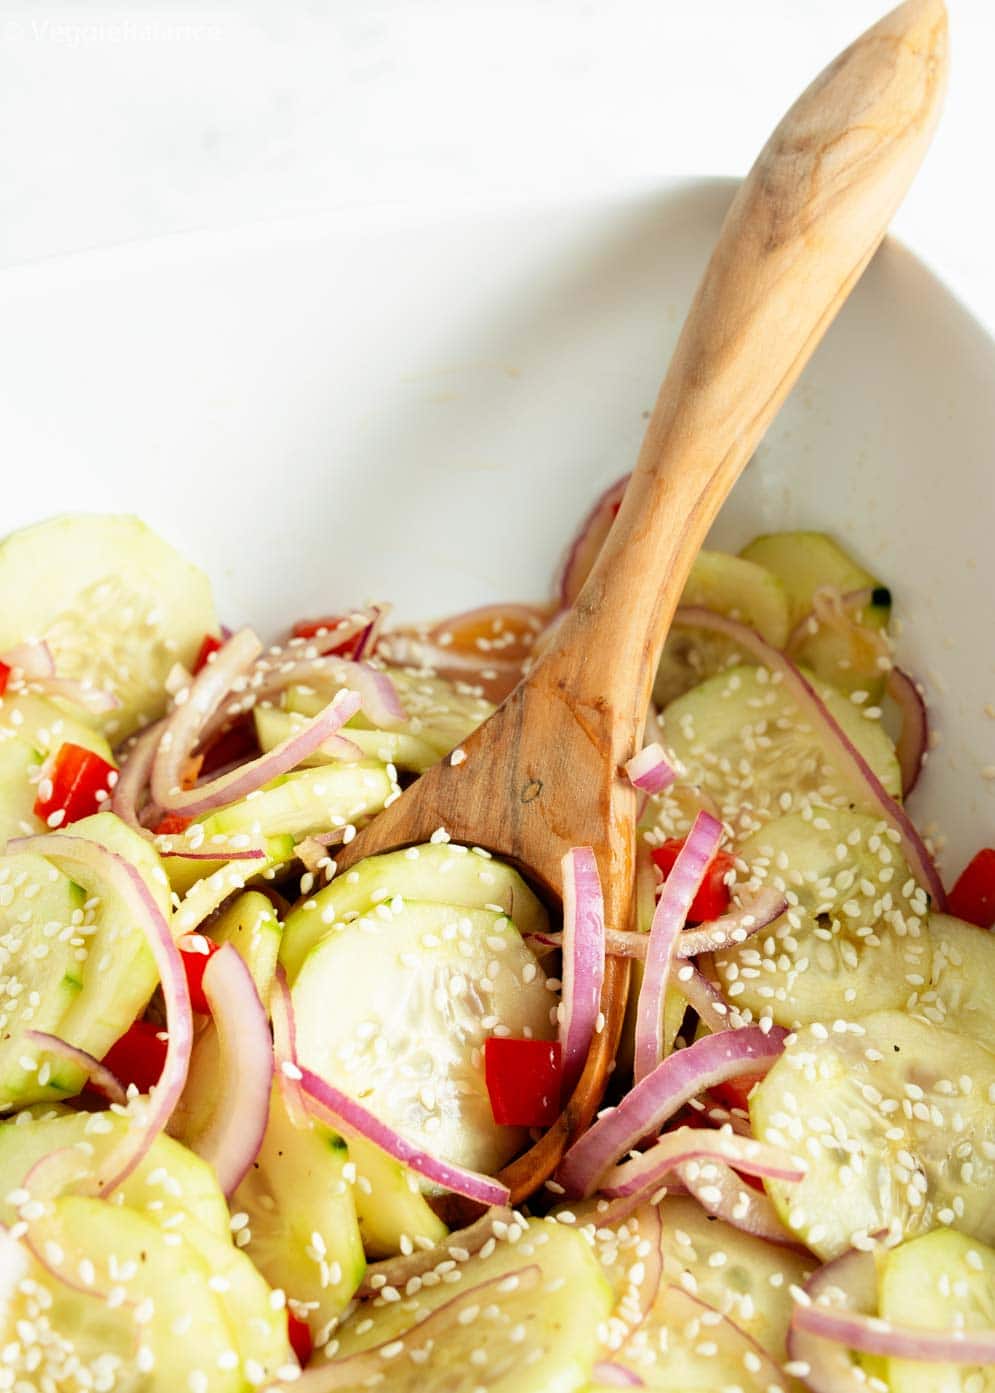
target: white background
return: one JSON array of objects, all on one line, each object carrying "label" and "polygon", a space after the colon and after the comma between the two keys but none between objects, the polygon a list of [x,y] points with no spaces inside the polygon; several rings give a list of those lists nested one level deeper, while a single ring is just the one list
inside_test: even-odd
[{"label": "white background", "polygon": [[[779,115],[818,68],[886,8],[879,0],[316,0],[234,0],[228,5],[111,8],[84,0],[71,5],[0,3],[0,266],[192,229],[224,227],[373,202],[465,199],[469,205],[652,186],[661,175],[743,172]],[[925,168],[895,228],[995,328],[991,211],[995,14],[993,0],[952,0],[953,80],[945,120]]]}]

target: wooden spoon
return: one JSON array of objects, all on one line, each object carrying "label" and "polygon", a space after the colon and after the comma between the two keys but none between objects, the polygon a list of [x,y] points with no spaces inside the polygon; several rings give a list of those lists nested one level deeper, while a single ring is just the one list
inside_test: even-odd
[{"label": "wooden spoon", "polygon": [[[630,922],[634,885],[635,798],[621,768],[640,746],[655,670],[687,574],[713,519],[775,413],[872,255],[924,155],[939,112],[946,74],[946,15],[943,0],[907,0],[849,47],[815,80],[778,125],[730,207],[660,391],[624,502],[590,577],[548,651],[504,703],[464,744],[465,759],[433,767],[337,855],[340,867],[389,849],[425,841],[441,827],[455,842],[477,845],[517,865],[552,898],[559,897],[561,857],[573,846],[590,845],[596,850],[610,926]],[[551,1175],[571,1137],[591,1121],[612,1066],[625,1008],[628,963],[609,958],[603,992],[604,1030],[595,1038],[582,1078],[558,1123],[502,1173],[517,1202]]]}]

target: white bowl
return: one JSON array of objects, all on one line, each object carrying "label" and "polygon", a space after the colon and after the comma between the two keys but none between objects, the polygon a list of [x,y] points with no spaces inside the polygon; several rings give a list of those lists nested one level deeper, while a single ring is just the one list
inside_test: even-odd
[{"label": "white bowl", "polygon": [[[275,632],[292,617],[377,597],[392,599],[403,616],[432,615],[494,599],[546,596],[556,559],[591,497],[630,466],[669,351],[732,192],[728,180],[666,186],[656,198],[489,211],[378,209],[218,235],[176,238],[42,264],[0,275],[0,441],[6,466],[5,530],[59,511],[135,511],[210,570],[225,618]],[[995,345],[936,279],[893,242],[876,257],[717,523],[716,542],[736,547],[760,529],[803,526],[829,529],[895,589],[904,663],[926,683],[940,740],[913,806],[921,822],[934,820],[947,836],[947,873],[995,834],[995,784],[980,771],[995,764],[995,656],[987,614],[995,587],[995,496],[990,473],[995,426]]]}]

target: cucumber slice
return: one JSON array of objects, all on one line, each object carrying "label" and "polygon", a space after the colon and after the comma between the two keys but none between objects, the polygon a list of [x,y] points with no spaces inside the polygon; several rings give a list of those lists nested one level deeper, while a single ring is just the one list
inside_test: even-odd
[{"label": "cucumber slice", "polygon": [[[386,763],[392,763],[399,769],[419,774],[439,761],[438,751],[422,738],[403,731],[387,731],[357,728],[350,723],[343,733],[363,751],[364,756]],[[267,752],[288,738],[307,723],[307,716],[271,706],[257,706],[253,712],[257,739],[262,750]],[[302,762],[303,768],[341,762],[336,754],[325,755],[320,750]]]},{"label": "cucumber slice", "polygon": [[349,1156],[356,1169],[356,1182],[352,1191],[357,1219],[365,1251],[371,1258],[383,1258],[397,1255],[410,1242],[427,1246],[440,1244],[450,1230],[430,1206],[420,1190],[417,1177],[374,1145],[354,1136],[348,1143]]},{"label": "cucumber slice", "polygon": [[[265,878],[274,868],[286,865],[294,859],[295,837],[289,834],[259,838],[265,850],[265,859],[255,860],[249,863],[234,862],[220,853],[218,859],[196,860],[176,855],[160,854],[163,867],[168,877],[171,889],[181,897],[187,895],[196,884],[229,864],[241,865],[246,872],[246,881],[254,881],[261,877]],[[231,848],[231,838],[222,834],[217,834],[223,844]]]},{"label": "cucumber slice", "polygon": [[[3,1272],[3,1301],[0,1307],[0,1343],[4,1353],[3,1371],[9,1388],[30,1393],[43,1389],[71,1393],[102,1389],[116,1390],[134,1389],[135,1325],[129,1309],[110,1308],[101,1297],[89,1296],[52,1278],[50,1273],[32,1257],[25,1246],[5,1233],[0,1234],[0,1262]],[[141,1384],[143,1393],[147,1393],[148,1383]]]},{"label": "cucumber slice", "polygon": [[223,1237],[195,1223],[185,1225],[181,1231],[184,1244],[194,1251],[211,1274],[212,1289],[217,1292],[229,1326],[235,1332],[238,1352],[244,1373],[253,1372],[251,1383],[270,1382],[280,1371],[296,1367],[296,1359],[289,1343],[287,1319],[282,1303],[276,1307],[272,1302],[270,1285],[246,1254],[233,1245],[230,1233]]},{"label": "cucumber slice", "polygon": [[[96,1289],[107,1292],[121,1288],[126,1304],[121,1313],[134,1332],[134,1308],[145,1302],[148,1318],[141,1326],[140,1349],[147,1349],[152,1367],[143,1386],[150,1393],[174,1393],[178,1389],[208,1388],[211,1393],[243,1393],[245,1380],[238,1339],[207,1263],[179,1233],[165,1232],[154,1221],[125,1207],[76,1196],[55,1200],[50,1216],[42,1220],[46,1252],[53,1242],[61,1253],[60,1270],[76,1275],[85,1260],[93,1264]],[[72,1329],[61,1333],[72,1339]]]},{"label": "cucumber slice", "polygon": [[[429,675],[419,670],[392,667],[387,670],[407,715],[406,721],[398,727],[398,733],[414,738],[434,752],[433,763],[448,753],[463,740],[494,711],[494,705],[462,685],[457,685],[443,678]],[[311,716],[317,715],[324,704],[322,696],[307,688],[291,687],[283,699],[284,710]],[[360,712],[349,723],[344,733],[354,739],[354,732],[374,729]]]},{"label": "cucumber slice", "polygon": [[[843,783],[821,740],[801,718],[796,704],[766,669],[743,666],[721,673],[671,703],[663,714],[666,739],[683,767],[682,783],[698,785],[718,803],[723,819],[731,824],[737,836],[747,836],[773,817],[807,807],[854,807],[854,792]],[[814,685],[832,714],[891,795],[900,796],[901,780],[894,747],[878,721],[869,719],[840,692],[815,679]],[[670,790],[659,802],[664,812],[674,802]]]},{"label": "cucumber slice", "polygon": [[[521,1220],[515,1229],[518,1242],[500,1242],[488,1256],[476,1255],[457,1265],[458,1279],[427,1281],[408,1300],[388,1302],[382,1296],[362,1305],[340,1325],[326,1351],[339,1360],[378,1346],[401,1346],[390,1355],[384,1385],[394,1393],[572,1393],[588,1384],[597,1351],[599,1327],[611,1310],[612,1292],[583,1236],[551,1220]],[[419,1326],[433,1311],[487,1281],[474,1315],[473,1297],[466,1297],[461,1313],[429,1344],[418,1336]],[[523,1282],[508,1290],[497,1278],[521,1269],[538,1267],[537,1282]],[[356,1388],[366,1385],[357,1377]]]},{"label": "cucumber slice", "polygon": [[[851,614],[854,621],[873,631],[886,630],[891,614],[891,593],[848,555],[833,539],[819,532],[785,532],[758,537],[743,550],[742,557],[764,567],[781,581],[789,601],[792,627],[811,614],[814,592],[827,587],[842,595],[869,587],[873,592],[871,603]],[[863,690],[876,700],[883,688],[884,676],[877,663],[878,649],[828,627],[821,627],[801,644],[794,656],[823,680],[847,692]]]},{"label": "cucumber slice", "polygon": [[[995,1250],[955,1231],[935,1231],[904,1244],[884,1254],[879,1274],[879,1314],[887,1321],[916,1328],[990,1330],[995,1324]],[[942,1365],[892,1359],[887,1361],[888,1384],[893,1393],[991,1393],[995,1388],[995,1366]]]},{"label": "cucumber slice", "polygon": [[378,911],[375,906],[394,899],[428,901],[481,909],[499,909],[511,918],[523,935],[548,933],[549,924],[544,907],[517,872],[500,862],[453,844],[426,844],[362,861],[306,901],[287,918],[279,957],[292,982],[309,950],[331,927],[343,925],[362,914]]},{"label": "cucumber slice", "polygon": [[[144,1009],[160,979],[143,930],[131,923],[97,880],[88,884],[86,872],[78,868],[73,872],[79,876],[90,896],[100,897],[94,916],[95,931],[88,937],[84,961],[80,963],[82,988],[54,1032],[100,1059]],[[170,916],[169,885],[156,851],[148,841],[112,813],[100,813],[72,824],[72,835],[93,841],[125,858],[141,875],[166,918]]]},{"label": "cucumber slice", "polygon": [[805,1158],[809,1171],[798,1184],[769,1181],[766,1186],[785,1223],[818,1255],[827,1259],[885,1229],[897,1240],[950,1224],[988,1243],[995,1232],[995,1055],[973,1041],[897,1011],[869,1015],[857,1023],[835,1022],[831,1031],[817,1024],[800,1031],[749,1099],[755,1137]]},{"label": "cucumber slice", "polygon": [[[32,854],[0,856],[0,1108],[6,1109],[74,1092],[83,1084],[83,1074],[52,1062],[34,1045],[24,1040],[27,1029],[58,1033],[60,1024],[83,989],[81,955],[85,956],[87,937],[94,930],[94,917],[82,888],[44,858]],[[69,1085],[60,1089],[60,1079]]]},{"label": "cucumber slice", "polygon": [[288,834],[296,841],[312,833],[359,823],[380,810],[397,785],[384,765],[374,761],[299,770],[278,778],[245,799],[198,819],[206,828],[206,835],[247,833],[251,836],[274,837]]},{"label": "cucumber slice", "polygon": [[0,621],[0,652],[27,638],[44,638],[51,647],[60,675],[77,680],[89,679],[97,687],[115,692],[122,705],[101,719],[103,729],[117,740],[164,713],[166,700],[165,679],[176,661],[191,668],[204,635],[219,629],[209,583],[203,572],[189,563],[137,518],[124,515],[84,515],[55,518],[13,534],[0,543],[0,591],[5,601]]},{"label": "cucumber slice", "polygon": [[32,694],[5,694],[0,700],[0,806],[0,845],[4,845],[9,838],[47,831],[45,824],[33,811],[38,792],[40,765],[64,743],[73,743],[94,751],[111,764],[114,758],[106,739],[92,726],[63,708]]},{"label": "cucumber slice", "polygon": [[209,933],[212,940],[221,944],[230,942],[242,958],[248,968],[262,1002],[268,1002],[275,975],[282,932],[282,926],[271,901],[259,891],[246,891],[228,905],[210,925]]},{"label": "cucumber slice", "polygon": [[486,1036],[498,1033],[548,1039],[554,1033],[550,1009],[556,1004],[541,967],[506,916],[493,910],[396,901],[325,935],[309,952],[292,987],[301,1062],[359,1100],[414,1143],[457,1164],[493,1173],[520,1148],[525,1136],[521,1129],[502,1127],[494,1122],[484,1077],[483,1047]]},{"label": "cucumber slice", "polygon": [[718,1219],[710,1219],[694,1199],[673,1196],[665,1199],[659,1207],[662,1227],[663,1280],[682,1286],[707,1305],[719,1311],[779,1361],[786,1359],[786,1337],[794,1302],[789,1290],[792,1284],[801,1285],[816,1265],[812,1258],[747,1234]]},{"label": "cucumber slice", "polygon": [[[718,1390],[737,1390],[741,1393],[785,1393],[791,1383],[743,1331],[709,1306],[676,1285],[664,1283],[651,1310],[611,1361],[632,1372],[646,1388],[665,1390],[669,1393],[713,1393]],[[599,1392],[617,1385],[594,1382],[588,1387]]]},{"label": "cucumber slice", "polygon": [[992,984],[995,979],[995,934],[947,915],[933,914],[929,920],[929,933],[932,949],[932,970],[928,986],[909,1003],[910,1010],[934,1023],[959,1032],[995,1051],[995,1004],[992,999]]},{"label": "cucumber slice", "polygon": [[603,1202],[596,1199],[569,1206],[578,1227],[590,1241],[616,1294],[616,1307],[611,1318],[605,1358],[614,1358],[612,1351],[622,1346],[640,1320],[639,1285],[651,1262],[648,1244],[658,1245],[662,1261],[661,1282],[679,1286],[733,1322],[778,1361],[786,1359],[786,1337],[794,1303],[790,1293],[791,1284],[801,1285],[816,1265],[813,1258],[757,1238],[709,1216],[694,1199],[672,1195],[655,1206],[659,1222],[655,1222],[652,1207],[643,1207],[613,1229],[600,1226],[598,1212]]},{"label": "cucumber slice", "polygon": [[[185,1217],[217,1236],[229,1237],[229,1211],[210,1165],[168,1136],[160,1135],[147,1155],[119,1188],[120,1203],[170,1226],[178,1225],[185,1232]],[[92,1114],[67,1110],[44,1116],[33,1116],[26,1112],[0,1125],[0,1223],[11,1225],[17,1214],[6,1197],[19,1188],[33,1165],[45,1155],[66,1147],[85,1146],[91,1148],[95,1164],[123,1139],[128,1121],[108,1111]]]},{"label": "cucumber slice", "polygon": [[295,1128],[287,1114],[279,1087],[273,1088],[267,1130],[255,1164],[232,1198],[233,1210],[247,1214],[245,1251],[271,1285],[281,1289],[305,1312],[313,1329],[320,1329],[341,1313],[361,1282],[366,1263],[353,1199],[354,1189],[346,1180],[349,1151],[341,1137],[316,1123],[310,1130]]},{"label": "cucumber slice", "polygon": [[713,962],[724,993],[741,1010],[791,1028],[817,1021],[901,1008],[913,1002],[931,977],[931,936],[927,930],[928,900],[915,882],[883,822],[867,815],[826,809],[777,818],[740,845],[737,855],[749,866],[748,891],[770,884],[788,893],[793,903],[785,915],[756,937],[714,954]]},{"label": "cucumber slice", "polygon": [[[756,631],[776,648],[783,648],[790,631],[788,600],[781,582],[764,567],[722,552],[702,550],[695,560],[681,599],[682,604],[701,606],[739,620]],[[726,638],[701,630],[683,629],[672,632],[666,642],[654,684],[653,697],[658,706],[664,706],[706,678],[725,668],[748,661],[738,647]]]},{"label": "cucumber slice", "polygon": [[422,671],[390,668],[389,673],[408,718],[401,729],[420,738],[433,747],[440,758],[452,750],[493,713],[495,706],[463,684],[457,684],[440,677],[427,675]]}]

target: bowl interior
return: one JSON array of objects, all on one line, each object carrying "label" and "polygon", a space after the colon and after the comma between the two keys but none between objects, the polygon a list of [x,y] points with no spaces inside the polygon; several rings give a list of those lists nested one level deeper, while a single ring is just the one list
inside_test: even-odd
[{"label": "bowl interior", "polygon": [[[596,490],[630,467],[670,349],[730,198],[732,183],[715,180],[668,186],[653,198],[474,213],[383,209],[121,249],[10,271],[0,277],[5,334],[0,342],[0,434],[6,462],[6,530],[55,512],[112,510],[138,513],[212,573],[224,618],[274,632],[292,618],[374,598],[391,599],[404,617],[427,616],[496,599],[545,597],[560,552]],[[985,615],[995,584],[995,497],[990,466],[995,424],[995,345],[936,279],[902,247],[888,243],[871,265],[715,525],[716,543],[736,547],[760,529],[804,526],[831,531],[895,590],[903,661],[926,685],[939,737],[913,810],[945,834],[948,873],[995,833],[995,782],[981,773],[995,762],[995,652]]]}]

